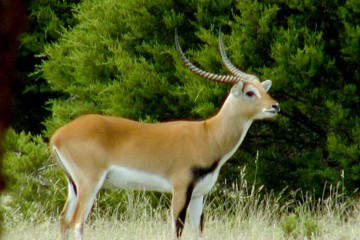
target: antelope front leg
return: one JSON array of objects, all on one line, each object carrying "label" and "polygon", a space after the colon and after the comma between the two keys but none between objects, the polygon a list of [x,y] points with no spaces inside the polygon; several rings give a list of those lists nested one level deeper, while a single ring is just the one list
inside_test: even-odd
[{"label": "antelope front leg", "polygon": [[172,207],[173,227],[175,228],[176,236],[178,239],[181,237],[185,222],[187,209],[189,205],[194,187],[194,183],[190,183],[186,188],[186,186],[182,186],[178,188],[174,188],[174,190],[172,200]]}]

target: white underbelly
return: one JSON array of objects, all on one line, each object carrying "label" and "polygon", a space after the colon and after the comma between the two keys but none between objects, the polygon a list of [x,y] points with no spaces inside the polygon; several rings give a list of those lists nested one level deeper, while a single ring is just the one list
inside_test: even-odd
[{"label": "white underbelly", "polygon": [[113,166],[108,170],[104,185],[104,187],[111,188],[116,188],[138,190],[144,190],[164,192],[172,192],[172,187],[169,181],[164,178],[160,176],[140,171],[117,166]]}]

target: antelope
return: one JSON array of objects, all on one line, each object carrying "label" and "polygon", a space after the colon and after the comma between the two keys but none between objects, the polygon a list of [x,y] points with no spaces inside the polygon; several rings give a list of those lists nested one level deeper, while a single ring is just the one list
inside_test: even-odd
[{"label": "antelope", "polygon": [[210,118],[200,121],[176,121],[152,124],[139,122],[122,118],[91,114],[81,116],[60,128],[54,133],[50,141],[50,147],[53,159],[64,172],[68,183],[68,197],[59,218],[62,239],[66,239],[68,230],[72,230],[76,239],[83,239],[83,229],[84,223],[90,212],[97,193],[102,187],[165,192],[172,193],[171,207],[172,225],[175,237],[181,238],[186,216],[188,210],[192,224],[198,238],[202,240],[204,221],[203,211],[204,195],[208,193],[215,184],[222,166],[235,152],[242,142],[250,126],[254,120],[269,118],[275,117],[280,110],[279,104],[267,93],[271,86],[271,80],[260,82],[256,76],[245,73],[235,67],[229,60],[225,52],[220,30],[219,44],[222,60],[232,75],[219,75],[202,70],[191,63],[184,54],[180,46],[177,33],[175,31],[175,42],[178,53],[188,69],[207,80],[228,84],[232,85],[231,90],[218,113]]}]

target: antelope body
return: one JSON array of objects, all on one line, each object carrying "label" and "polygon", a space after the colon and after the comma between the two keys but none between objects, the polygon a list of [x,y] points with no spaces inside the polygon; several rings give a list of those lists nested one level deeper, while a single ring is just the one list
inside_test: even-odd
[{"label": "antelope body", "polygon": [[52,137],[50,143],[53,158],[64,172],[68,182],[68,198],[60,217],[61,233],[62,239],[66,239],[68,229],[73,229],[76,239],[82,239],[84,222],[89,214],[97,193],[101,187],[147,190],[172,193],[172,205],[171,209],[174,229],[177,237],[181,237],[187,211],[188,210],[194,228],[201,239],[203,230],[203,216],[202,212],[204,195],[208,193],[215,183],[221,167],[234,153],[242,142],[253,120],[274,117],[280,110],[278,103],[267,94],[272,82],[268,80],[261,83],[255,76],[244,73],[233,66],[226,55],[220,34],[220,50],[224,63],[233,75],[225,76],[209,73],[196,67],[186,58],[181,49],[176,35],[176,47],[187,67],[192,71],[208,80],[228,83],[232,85],[231,91],[219,112],[211,118],[201,121],[178,121],[154,124],[141,123],[127,119],[98,115],[84,115],[57,130]]}]

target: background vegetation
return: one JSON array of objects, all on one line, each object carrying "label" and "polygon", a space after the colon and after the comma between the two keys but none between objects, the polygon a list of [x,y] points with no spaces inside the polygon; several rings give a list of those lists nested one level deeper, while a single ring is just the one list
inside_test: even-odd
[{"label": "background vegetation", "polygon": [[[21,38],[22,45],[19,50],[18,65],[24,81],[14,83],[15,119],[5,141],[4,171],[8,181],[6,205],[23,213],[37,211],[46,214],[57,214],[66,196],[62,175],[49,159],[47,143],[51,135],[57,128],[84,113],[98,113],[129,118],[149,122],[183,119],[202,119],[216,113],[229,90],[227,86],[205,81],[185,69],[174,47],[174,29],[178,29],[182,46],[191,60],[204,69],[217,73],[226,73],[220,58],[218,48],[218,31],[221,26],[228,54],[233,63],[243,70],[274,81],[271,93],[281,104],[282,112],[274,121],[254,123],[237,154],[222,169],[220,184],[226,187],[226,182],[237,182],[242,168],[246,166],[248,170],[247,180],[264,188],[268,192],[295,191],[299,189],[317,196],[326,195],[330,190],[327,186],[340,185],[345,196],[352,196],[360,184],[360,129],[359,122],[360,46],[360,4],[356,0],[338,1],[313,0],[243,1],[201,1],[137,0],[127,1],[105,0],[67,0],[63,1],[47,0],[36,1],[32,0],[28,9],[28,30]],[[104,204],[118,204],[121,195],[116,197],[108,192],[102,192]],[[151,200],[151,205],[158,206],[157,196]]]}]

